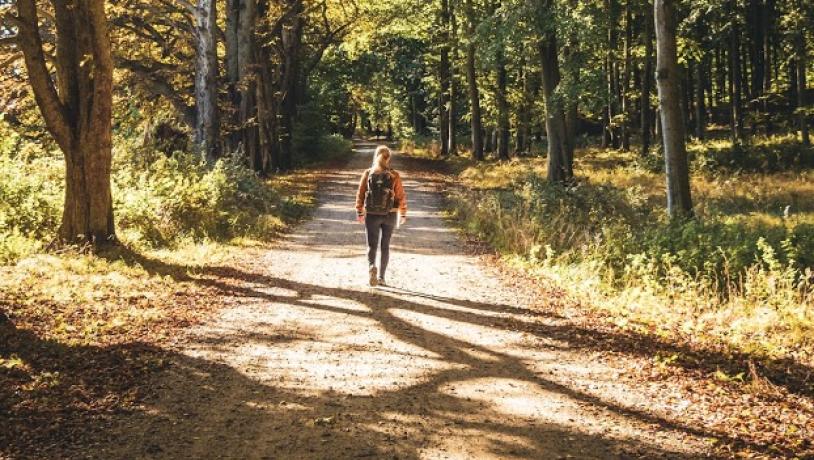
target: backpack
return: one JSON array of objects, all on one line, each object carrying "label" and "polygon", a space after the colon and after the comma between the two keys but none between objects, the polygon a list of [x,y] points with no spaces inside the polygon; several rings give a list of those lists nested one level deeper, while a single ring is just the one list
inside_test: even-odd
[{"label": "backpack", "polygon": [[367,214],[376,215],[387,215],[393,208],[395,203],[394,178],[392,174],[389,170],[379,173],[375,173],[371,170],[368,175],[367,184],[367,190],[364,203],[365,210]]}]

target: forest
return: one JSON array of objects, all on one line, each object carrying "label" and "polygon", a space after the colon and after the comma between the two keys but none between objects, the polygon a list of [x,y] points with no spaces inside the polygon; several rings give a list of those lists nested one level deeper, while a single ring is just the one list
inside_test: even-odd
[{"label": "forest", "polygon": [[[0,0],[0,458],[814,458],[814,76],[814,2],[793,0]],[[354,189],[378,144],[389,145],[408,196],[407,222],[395,230],[389,282],[377,289],[366,286],[365,231],[354,220]]]}]

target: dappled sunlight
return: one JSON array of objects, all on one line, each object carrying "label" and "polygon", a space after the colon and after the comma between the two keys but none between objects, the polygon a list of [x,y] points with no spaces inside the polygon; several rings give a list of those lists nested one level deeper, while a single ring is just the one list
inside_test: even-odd
[{"label": "dappled sunlight", "polygon": [[257,355],[257,365],[262,365],[274,386],[308,394],[316,394],[327,391],[350,395],[375,395],[384,391],[394,391],[423,383],[436,373],[458,367],[432,357],[418,348],[401,343],[378,341],[373,335],[374,345],[361,345],[352,337],[345,341],[296,342],[284,345],[268,347]]},{"label": "dappled sunlight", "polygon": [[520,348],[528,344],[530,338],[528,334],[520,332],[506,330],[500,327],[491,327],[478,325],[466,322],[449,319],[433,315],[400,309],[390,309],[389,311],[393,316],[422,329],[446,336],[497,352],[510,354],[513,352],[520,353]]},{"label": "dappled sunlight", "polygon": [[337,297],[315,295],[310,298],[302,301],[305,304],[311,304],[319,306],[320,305],[332,307],[336,309],[343,309],[361,312],[369,312],[372,310],[363,303],[352,299],[345,299]]},{"label": "dappled sunlight", "polygon": [[442,393],[460,399],[479,402],[485,405],[484,414],[489,412],[501,414],[512,419],[516,424],[533,423],[545,423],[566,426],[576,432],[593,432],[592,425],[600,425],[594,414],[583,409],[584,404],[557,391],[544,390],[540,385],[528,381],[506,378],[478,378],[469,380],[447,383],[438,389]]}]

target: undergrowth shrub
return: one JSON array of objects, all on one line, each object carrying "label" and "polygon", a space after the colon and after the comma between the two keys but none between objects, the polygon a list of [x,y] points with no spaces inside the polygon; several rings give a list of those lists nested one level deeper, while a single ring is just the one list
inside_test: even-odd
[{"label": "undergrowth shrub", "polygon": [[[803,170],[814,168],[814,148],[802,145],[795,135],[778,135],[753,139],[747,144],[733,145],[731,141],[719,139],[691,142],[686,146],[691,170],[706,173],[731,173],[737,171],[757,173],[771,173],[783,171]],[[664,160],[660,145],[656,145],[648,154],[635,157],[632,163],[637,167],[649,172],[664,173]]]},{"label": "undergrowth shrub", "polygon": [[[263,239],[277,234],[291,221],[301,218],[311,206],[300,187],[295,187],[288,196],[277,191],[277,182],[262,180],[239,158],[228,156],[219,160],[213,167],[207,167],[194,155],[178,151],[170,155],[142,142],[138,137],[131,135],[127,137],[115,136],[112,185],[117,234],[129,244],[151,247],[175,247],[181,242],[241,238]],[[0,139],[0,264],[9,264],[43,249],[48,242],[55,237],[61,217],[64,188],[64,161],[59,153],[47,151],[39,144],[12,134]],[[320,158],[345,155],[351,151],[351,143],[341,137],[324,136],[319,140]]]},{"label": "undergrowth shrub", "polygon": [[58,158],[44,157],[26,161],[20,155],[13,157],[4,151],[0,156],[0,264],[6,264],[35,251],[56,234],[61,213],[62,197],[63,163]]},{"label": "undergrowth shrub", "polygon": [[240,159],[232,157],[221,158],[210,170],[194,155],[177,152],[171,157],[161,157],[141,171],[126,169],[118,171],[115,177],[116,189],[114,193],[117,221],[120,227],[128,229],[140,240],[153,246],[174,244],[188,237],[194,240],[209,239],[225,239],[256,234],[272,229],[257,227],[262,216],[273,213],[280,202],[280,197],[252,171],[245,167]]},{"label": "undergrowth shrub", "polygon": [[814,259],[814,224],[789,218],[777,224],[712,216],[686,221],[670,221],[661,208],[654,208],[637,187],[624,190],[608,185],[593,185],[585,181],[569,187],[549,184],[543,176],[535,172],[521,177],[508,187],[479,190],[469,188],[455,192],[450,197],[453,211],[469,230],[487,240],[504,253],[521,256],[531,266],[547,267],[547,275],[559,271],[567,283],[584,284],[588,290],[600,289],[607,294],[626,299],[623,308],[630,309],[628,296],[633,292],[652,297],[647,315],[658,319],[659,309],[680,305],[689,312],[723,310],[736,305],[741,319],[757,311],[770,309],[784,327],[795,327],[801,330],[814,327],[814,312],[804,306],[814,304],[811,288]]}]

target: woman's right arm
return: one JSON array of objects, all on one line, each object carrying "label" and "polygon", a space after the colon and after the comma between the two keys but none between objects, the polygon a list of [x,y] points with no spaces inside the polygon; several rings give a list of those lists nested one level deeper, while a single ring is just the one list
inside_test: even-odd
[{"label": "woman's right arm", "polygon": [[364,215],[364,203],[365,197],[367,190],[367,180],[369,171],[365,171],[361,177],[356,197],[356,204],[357,216],[361,216]]}]

